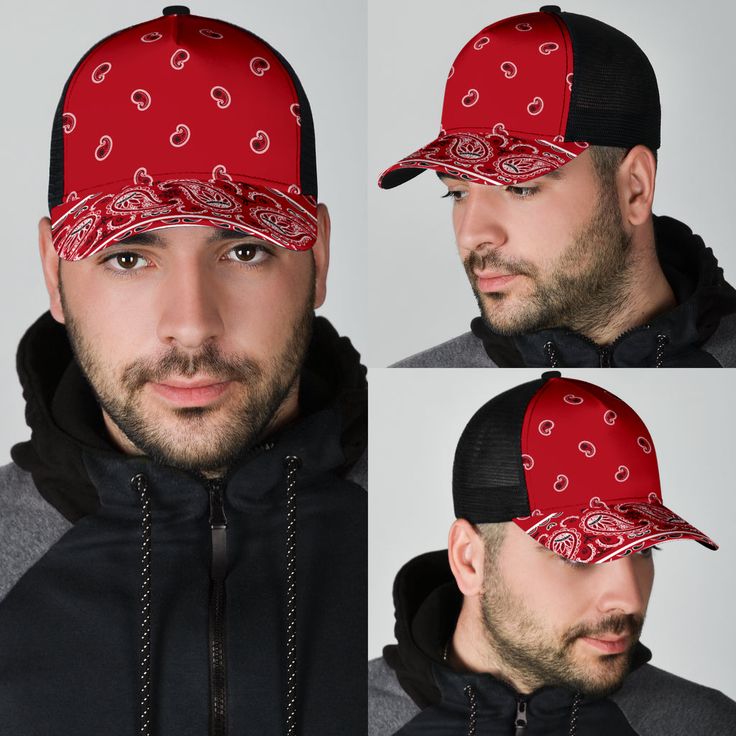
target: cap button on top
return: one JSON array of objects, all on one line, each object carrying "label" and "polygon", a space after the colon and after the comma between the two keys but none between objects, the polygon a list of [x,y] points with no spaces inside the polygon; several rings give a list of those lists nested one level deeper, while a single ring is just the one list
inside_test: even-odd
[{"label": "cap button on top", "polygon": [[163,8],[162,15],[166,16],[173,15],[189,15],[190,11],[188,7],[179,5],[172,6],[168,6]]},{"label": "cap button on top", "polygon": [[555,5],[546,5],[541,7],[539,12],[559,13],[562,12],[560,7]]}]

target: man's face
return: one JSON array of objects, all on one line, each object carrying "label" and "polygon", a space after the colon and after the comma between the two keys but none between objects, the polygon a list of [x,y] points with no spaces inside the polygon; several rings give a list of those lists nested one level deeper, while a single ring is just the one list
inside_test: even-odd
[{"label": "man's face", "polygon": [[161,462],[187,469],[205,471],[223,468],[290,409],[295,412],[298,377],[310,337],[314,308],[323,298],[326,265],[320,255],[292,252],[248,236],[214,228],[191,226],[155,230],[129,239],[81,261],[60,263],[60,304],[51,307],[55,317],[65,322],[77,358],[99,400],[114,438],[121,432],[130,452],[140,451]]},{"label": "man's face", "polygon": [[628,258],[630,239],[624,230],[614,183],[602,185],[595,172],[590,153],[586,151],[556,171],[516,187],[477,184],[441,176],[453,199],[453,224],[460,255],[485,321],[498,333],[512,335],[549,327],[567,327],[585,333],[606,324],[623,306],[630,281]]},{"label": "man's face", "polygon": [[558,685],[591,695],[604,695],[618,688],[627,674],[633,649],[638,640],[652,588],[654,573],[653,560],[649,551],[611,562],[590,565],[569,563],[540,545],[511,522],[495,559],[486,559],[482,600],[482,618],[490,646],[506,670],[514,674],[514,679],[527,684],[530,690],[545,685]]}]

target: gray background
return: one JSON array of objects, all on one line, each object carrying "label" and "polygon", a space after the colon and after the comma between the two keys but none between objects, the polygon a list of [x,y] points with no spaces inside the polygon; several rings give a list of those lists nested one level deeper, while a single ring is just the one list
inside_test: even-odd
[{"label": "gray background", "polygon": [[[484,26],[508,16],[536,11],[540,4],[507,1],[467,0],[452,5],[445,0],[370,0],[368,11],[368,96],[369,238],[371,253],[367,268],[371,284],[380,284],[380,297],[373,298],[367,355],[371,365],[383,366],[469,330],[469,320],[477,314],[477,307],[456,253],[450,221],[451,200],[439,200],[445,189],[430,172],[390,191],[379,190],[375,183],[380,172],[436,137],[439,129],[444,86],[450,65],[464,44]],[[560,5],[563,10],[593,16],[629,34],[647,54],[658,77],[662,107],[662,142],[654,211],[685,221],[714,250],[728,276],[736,281],[736,251],[733,245],[730,198],[735,151],[732,125],[736,112],[736,98],[733,91],[733,29],[736,24],[736,4],[713,0],[698,2],[679,0],[587,0]]]},{"label": "gray background", "polygon": [[[44,1],[8,4],[4,7],[0,67],[3,116],[0,125],[0,205],[4,227],[4,267],[0,275],[0,345],[0,374],[2,418],[0,425],[0,464],[9,460],[9,446],[28,435],[23,416],[23,404],[15,370],[15,349],[24,330],[48,307],[37,252],[37,221],[48,212],[46,193],[51,123],[64,83],[77,61],[91,46],[114,31],[159,16],[166,3],[136,0],[119,3],[77,0],[70,4]],[[361,260],[365,251],[366,213],[366,168],[364,143],[366,136],[366,63],[365,0],[278,1],[210,0],[187,3],[192,13],[233,22],[261,36],[283,54],[297,71],[311,103],[315,122],[320,200],[328,204],[333,221],[332,252],[327,302],[320,312],[331,319],[341,333],[349,335],[359,349],[366,341],[366,307],[358,289]]]},{"label": "gray background", "polygon": [[[689,369],[657,372],[644,369],[612,371],[566,370],[562,374],[599,384],[629,403],[649,427],[658,455],[664,503],[721,545],[715,553],[692,541],[667,542],[655,556],[655,584],[642,640],[653,652],[653,664],[684,677],[719,689],[736,700],[736,672],[732,664],[736,648],[734,573],[736,566],[736,503],[733,442],[736,407],[733,372]],[[404,563],[421,552],[444,548],[452,519],[451,472],[455,446],[464,426],[481,405],[502,391],[541,375],[535,370],[382,369],[373,371],[370,395],[370,440],[369,656],[379,656],[382,646],[393,641],[392,577]]]}]

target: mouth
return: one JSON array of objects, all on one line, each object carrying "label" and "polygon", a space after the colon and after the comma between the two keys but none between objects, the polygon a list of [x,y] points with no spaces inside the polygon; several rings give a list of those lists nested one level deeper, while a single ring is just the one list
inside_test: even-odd
[{"label": "mouth", "polygon": [[582,641],[591,647],[605,654],[620,654],[625,652],[629,648],[632,638],[628,635],[621,636],[609,635],[603,635],[594,637],[581,637]]},{"label": "mouth", "polygon": [[500,291],[508,284],[516,278],[519,274],[511,273],[485,271],[487,272],[475,272],[476,285],[479,292],[484,293],[491,293]]},{"label": "mouth", "polygon": [[224,381],[210,377],[198,377],[190,379],[172,377],[160,382],[150,382],[149,384],[154,393],[177,407],[202,407],[213,403],[227,391],[233,381]]}]

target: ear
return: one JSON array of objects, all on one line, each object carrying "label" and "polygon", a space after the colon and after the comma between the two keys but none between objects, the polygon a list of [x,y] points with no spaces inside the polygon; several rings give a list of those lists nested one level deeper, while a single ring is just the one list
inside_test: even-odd
[{"label": "ear", "polygon": [[50,311],[55,320],[63,324],[65,322],[61,300],[59,271],[60,267],[60,259],[53,246],[51,231],[51,223],[49,218],[45,217],[39,221],[39,248],[45,282],[50,302]]},{"label": "ear", "polygon": [[326,205],[319,203],[317,209],[317,222],[318,232],[316,241],[312,250],[315,264],[315,299],[314,308],[316,309],[324,303],[326,296],[326,282],[329,265],[329,252],[331,225],[329,213]]},{"label": "ear", "polygon": [[457,519],[451,527],[448,538],[448,554],[450,567],[457,583],[459,590],[466,596],[477,596],[483,591],[484,562],[485,547],[481,537],[475,527],[465,519]]},{"label": "ear", "polygon": [[656,163],[653,152],[647,147],[642,145],[635,145],[622,161],[616,176],[624,221],[634,226],[643,224],[651,218],[655,187],[656,171]]}]

